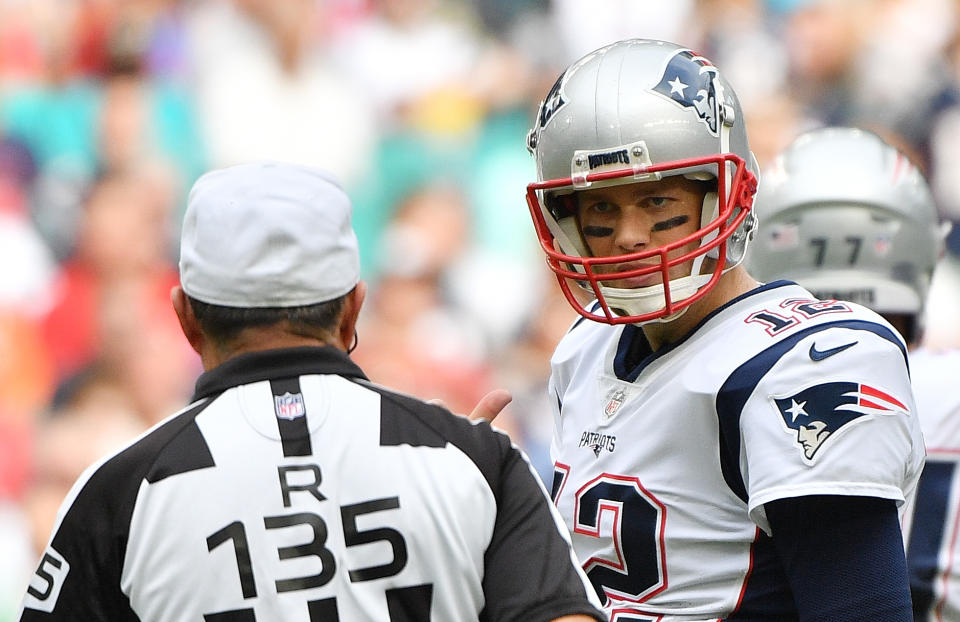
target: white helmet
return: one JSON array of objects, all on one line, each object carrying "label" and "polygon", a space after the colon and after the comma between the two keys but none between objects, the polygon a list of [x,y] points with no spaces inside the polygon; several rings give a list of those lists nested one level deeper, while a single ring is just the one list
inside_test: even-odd
[{"label": "white helmet", "polygon": [[811,131],[797,137],[775,160],[756,199],[756,210],[763,224],[748,261],[751,274],[761,280],[789,279],[798,282],[819,298],[847,300],[860,303],[882,314],[921,315],[935,264],[942,253],[945,228],[940,225],[937,210],[926,180],[908,158],[874,133],[857,128],[831,127]]},{"label": "white helmet", "polygon": [[[542,248],[570,304],[585,318],[612,324],[669,321],[712,288],[722,273],[740,263],[757,222],[750,211],[760,172],[748,145],[744,118],[736,94],[710,61],[683,47],[663,41],[637,39],[618,42],[590,53],[566,69],[541,103],[527,146],[535,156],[538,182],[528,184],[527,199]],[[611,257],[592,257],[583,239],[575,213],[574,192],[588,188],[659,180],[674,174],[697,180],[716,180],[717,190],[705,196],[699,231],[677,242],[631,254]],[[609,286],[610,281],[659,272],[665,275],[663,284],[629,289]],[[599,274],[594,267],[654,259],[659,263],[638,270]],[[598,302],[590,311],[576,299],[570,288],[571,281],[594,295]],[[693,260],[691,275],[667,280],[668,268]],[[699,239],[699,248],[681,256],[668,258],[666,253]]]}]

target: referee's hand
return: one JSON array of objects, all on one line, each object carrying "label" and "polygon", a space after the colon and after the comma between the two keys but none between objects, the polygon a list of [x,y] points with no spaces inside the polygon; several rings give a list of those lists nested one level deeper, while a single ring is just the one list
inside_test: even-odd
[{"label": "referee's hand", "polygon": [[[488,422],[493,421],[512,400],[512,396],[506,389],[494,389],[482,397],[472,411],[467,417],[472,420],[484,420]],[[427,402],[444,407],[448,407],[441,399],[432,399]]]}]

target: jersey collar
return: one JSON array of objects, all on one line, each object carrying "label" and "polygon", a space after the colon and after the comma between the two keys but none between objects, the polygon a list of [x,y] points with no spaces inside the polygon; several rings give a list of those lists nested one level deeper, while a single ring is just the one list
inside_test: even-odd
[{"label": "jersey collar", "polygon": [[343,351],[331,346],[321,347],[302,347],[266,350],[239,355],[204,373],[197,380],[192,401],[217,394],[235,386],[279,378],[292,377],[310,374],[336,375],[362,379],[367,379],[364,373]]},{"label": "jersey collar", "polygon": [[629,382],[635,382],[644,369],[651,363],[671,352],[689,340],[704,325],[713,318],[744,300],[770,290],[782,287],[795,286],[794,281],[778,280],[757,287],[726,302],[709,313],[684,336],[678,340],[664,346],[655,352],[652,351],[640,326],[631,324],[625,326],[617,343],[617,347],[613,361],[613,370],[617,378]]}]

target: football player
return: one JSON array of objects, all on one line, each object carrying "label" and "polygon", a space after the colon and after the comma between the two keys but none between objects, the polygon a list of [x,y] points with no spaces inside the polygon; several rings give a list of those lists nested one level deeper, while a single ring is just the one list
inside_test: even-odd
[{"label": "football player", "polygon": [[835,127],[815,130],[798,136],[775,160],[758,195],[756,209],[762,225],[749,262],[752,274],[763,280],[789,278],[809,289],[819,298],[855,300],[876,311],[901,330],[910,348],[911,376],[928,454],[914,503],[905,514],[903,522],[915,620],[960,620],[960,572],[952,565],[960,549],[953,532],[960,515],[960,502],[956,497],[960,448],[960,394],[952,388],[960,374],[960,350],[934,351],[920,347],[924,306],[933,274],[943,249],[943,233],[932,195],[920,171],[901,152],[874,133],[857,128]]},{"label": "football player", "polygon": [[923,465],[924,451],[907,370],[905,342],[879,315],[855,303],[821,300],[793,282],[758,283],[741,264],[757,223],[751,208],[759,177],[736,94],[712,62],[695,52],[661,40],[625,40],[591,52],[564,71],[541,104],[527,143],[536,160],[537,181],[528,186],[527,199],[541,245],[567,299],[580,315],[552,356],[550,388],[555,419],[553,497],[570,530],[576,551],[611,620],[910,620],[911,609],[898,509],[911,495]]}]

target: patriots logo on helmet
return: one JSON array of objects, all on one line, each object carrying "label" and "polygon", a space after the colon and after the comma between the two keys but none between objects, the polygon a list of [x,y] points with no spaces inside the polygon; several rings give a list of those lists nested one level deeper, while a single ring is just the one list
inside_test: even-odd
[{"label": "patriots logo on helmet", "polygon": [[550,90],[541,105],[538,122],[539,127],[544,128],[550,119],[566,102],[563,95],[561,87],[566,73],[559,77]]},{"label": "patriots logo on helmet", "polygon": [[553,116],[562,106],[566,104],[562,90],[563,81],[568,72],[564,72],[556,81],[542,102],[541,102],[534,127],[529,130],[527,137],[527,148],[530,153],[534,153],[539,139],[539,133],[546,125]]},{"label": "patriots logo on helmet", "polygon": [[722,87],[717,83],[718,71],[709,60],[688,50],[680,50],[669,61],[658,84],[654,87],[654,91],[670,99],[683,107],[693,109],[712,134],[718,135],[722,103]]},{"label": "patriots logo on helmet", "polygon": [[827,439],[846,424],[866,415],[891,415],[900,413],[907,414],[910,410],[896,398],[876,388],[863,384],[851,382],[833,382],[814,386],[787,397],[773,397],[774,401],[786,426],[797,433],[797,443],[802,447],[804,457],[811,461]]}]

